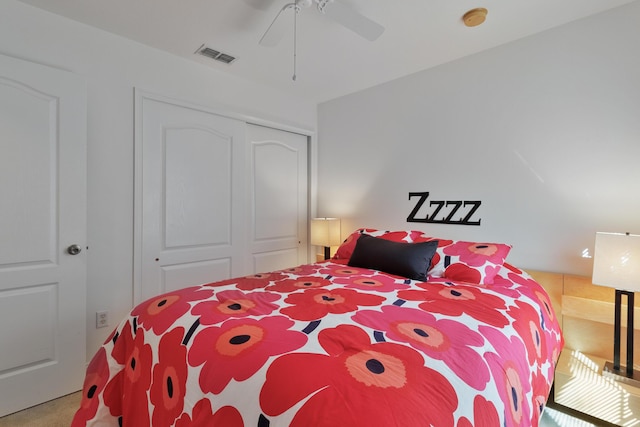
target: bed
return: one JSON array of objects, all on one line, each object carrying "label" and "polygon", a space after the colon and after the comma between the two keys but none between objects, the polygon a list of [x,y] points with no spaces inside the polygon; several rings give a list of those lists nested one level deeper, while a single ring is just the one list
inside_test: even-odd
[{"label": "bed", "polygon": [[244,427],[319,426],[537,426],[549,393],[564,338],[547,293],[529,274],[505,262],[511,246],[500,243],[470,242],[436,238],[419,231],[386,231],[359,228],[348,237],[332,259],[288,269],[189,287],[155,297],[137,305],[112,333],[88,364],[81,403],[71,427],[90,426],[180,427],[197,426]]}]

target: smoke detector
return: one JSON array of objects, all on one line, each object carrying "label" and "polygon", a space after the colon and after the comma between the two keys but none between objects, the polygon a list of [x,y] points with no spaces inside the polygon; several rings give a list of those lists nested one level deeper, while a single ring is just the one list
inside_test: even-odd
[{"label": "smoke detector", "polygon": [[488,11],[484,8],[477,8],[470,10],[463,15],[463,21],[465,25],[469,27],[473,27],[477,26],[481,24],[485,21]]}]

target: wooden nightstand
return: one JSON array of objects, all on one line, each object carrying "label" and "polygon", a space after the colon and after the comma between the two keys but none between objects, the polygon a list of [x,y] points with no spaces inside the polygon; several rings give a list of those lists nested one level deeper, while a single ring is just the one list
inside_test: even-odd
[{"label": "wooden nightstand", "polygon": [[[556,371],[554,388],[555,390],[554,403],[607,422],[614,425],[623,426],[635,425],[640,422],[640,389],[602,376],[602,369],[606,359],[591,356],[566,348],[561,354]],[[549,407],[554,407],[552,402]]]}]

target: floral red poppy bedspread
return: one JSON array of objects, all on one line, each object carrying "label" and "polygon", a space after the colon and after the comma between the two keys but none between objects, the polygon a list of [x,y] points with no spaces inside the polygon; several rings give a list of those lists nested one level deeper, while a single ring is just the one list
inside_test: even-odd
[{"label": "floral red poppy bedspread", "polygon": [[218,426],[222,427],[397,426],[537,426],[552,383],[555,365],[564,341],[546,291],[526,273],[505,263],[490,286],[439,278],[421,282],[368,269],[349,267],[344,262],[328,261],[187,288],[151,298],[133,309],[94,356],[87,369],[81,404],[71,427],[88,426],[159,427]]}]

